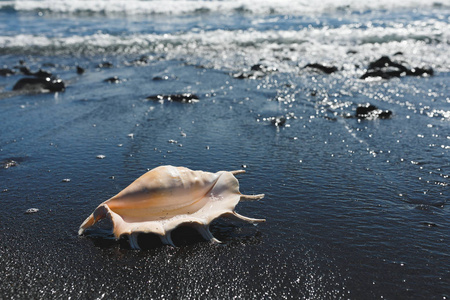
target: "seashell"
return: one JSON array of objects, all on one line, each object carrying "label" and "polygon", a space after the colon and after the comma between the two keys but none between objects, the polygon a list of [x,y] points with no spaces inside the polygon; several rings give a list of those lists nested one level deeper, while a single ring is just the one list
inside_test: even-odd
[{"label": "seashell", "polygon": [[258,200],[263,198],[265,194],[253,195],[244,195],[239,192],[239,183],[234,175],[246,172],[242,170],[229,172],[221,171],[214,173],[199,171],[194,171],[184,167],[160,166],[149,171],[140,177],[123,190],[113,197],[99,205],[89,217],[80,226],[79,235],[98,221],[107,217],[113,222],[113,232],[117,240],[123,235],[128,235],[130,246],[134,249],[140,249],[137,240],[137,234],[142,233],[153,233],[159,235],[163,243],[175,246],[171,238],[171,232],[180,225],[187,225],[196,228],[205,239],[215,243],[221,242],[214,238],[209,229],[211,222],[220,216],[231,216],[252,223],[264,222],[266,219],[255,219],[242,216],[234,211],[236,205],[242,200]]}]

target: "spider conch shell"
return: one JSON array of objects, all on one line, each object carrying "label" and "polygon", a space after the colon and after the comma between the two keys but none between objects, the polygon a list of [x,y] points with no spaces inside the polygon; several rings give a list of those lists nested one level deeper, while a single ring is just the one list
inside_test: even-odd
[{"label": "spider conch shell", "polygon": [[153,233],[159,235],[163,243],[174,246],[170,232],[180,225],[188,225],[196,228],[204,238],[212,242],[221,243],[209,232],[209,224],[215,219],[221,216],[232,216],[245,221],[253,223],[264,222],[264,219],[255,219],[242,216],[234,211],[235,206],[242,200],[258,200],[263,198],[265,194],[253,195],[244,195],[239,192],[239,183],[234,175],[246,172],[242,170],[229,172],[221,171],[214,173],[199,171],[194,171],[184,167],[161,166],[148,171],[115,196],[99,205],[91,215],[80,225],[79,236],[87,229],[101,219],[108,218],[112,221],[114,234],[117,239],[123,235],[128,235],[131,248],[138,249],[137,234],[142,233]]}]

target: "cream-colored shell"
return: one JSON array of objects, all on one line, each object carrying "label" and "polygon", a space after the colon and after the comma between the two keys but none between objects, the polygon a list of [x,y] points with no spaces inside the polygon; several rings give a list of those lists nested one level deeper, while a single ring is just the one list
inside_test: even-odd
[{"label": "cream-colored shell", "polygon": [[239,182],[233,175],[246,172],[241,170],[230,172],[222,171],[214,173],[199,171],[194,171],[184,167],[161,166],[147,172],[115,196],[99,205],[91,215],[80,225],[79,236],[87,229],[101,219],[108,218],[112,220],[114,236],[118,238],[123,235],[128,235],[130,244],[133,249],[139,249],[137,234],[142,233],[153,233],[159,235],[164,244],[174,245],[170,235],[172,230],[181,225],[188,225],[197,229],[204,238],[213,242],[220,242],[209,232],[209,225],[215,219],[224,215],[230,215],[251,223],[264,222],[264,219],[255,219],[242,216],[234,211],[235,206],[242,200],[257,200],[263,198],[263,194],[251,196],[243,195],[239,192]]}]

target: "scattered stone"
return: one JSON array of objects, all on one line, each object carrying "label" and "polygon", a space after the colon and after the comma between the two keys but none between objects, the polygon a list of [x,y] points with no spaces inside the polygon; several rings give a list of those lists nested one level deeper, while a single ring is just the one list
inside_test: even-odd
[{"label": "scattered stone", "polygon": [[104,82],[113,83],[120,83],[121,80],[116,76],[112,76],[114,77],[110,77],[104,80]]},{"label": "scattered stone", "polygon": [[38,71],[31,74],[32,75],[36,77],[45,78],[49,77],[53,77],[53,75],[49,72],[39,69]]},{"label": "scattered stone", "polygon": [[359,78],[361,79],[374,78],[378,77],[384,79],[390,79],[396,77],[401,77],[406,75],[406,73],[401,71],[395,70],[387,70],[385,71],[381,70],[377,70],[375,71],[368,71]]},{"label": "scattered stone", "polygon": [[338,71],[338,68],[334,66],[326,66],[321,64],[315,63],[311,64],[308,64],[303,67],[306,68],[311,68],[319,70],[322,72],[327,73],[325,74],[330,74],[335,72]]},{"label": "scattered stone", "polygon": [[286,117],[284,116],[276,116],[278,117],[274,117],[270,118],[271,123],[277,127],[280,127],[285,125],[286,121]]},{"label": "scattered stone", "polygon": [[14,160],[10,159],[6,160],[1,162],[3,163],[1,164],[4,169],[6,169],[17,166],[18,164],[18,162]]},{"label": "scattered stone", "polygon": [[149,57],[147,56],[141,56],[140,58],[127,62],[124,63],[129,66],[132,65],[138,66],[147,65],[149,62]]},{"label": "scattered stone", "polygon": [[30,208],[26,210],[25,213],[26,214],[31,214],[36,213],[40,210],[37,208]]},{"label": "scattered stone", "polygon": [[77,73],[77,74],[81,75],[82,74],[85,72],[85,69],[79,66],[76,67]]},{"label": "scattered stone", "polygon": [[382,56],[381,58],[375,61],[370,63],[368,67],[369,70],[373,70],[380,69],[387,67],[393,67],[405,72],[407,71],[407,68],[404,66],[398,63],[392,61],[389,57],[385,56]]},{"label": "scattered stone", "polygon": [[29,77],[20,79],[14,86],[12,90],[19,91],[36,91],[41,92],[45,91],[56,92],[65,91],[65,83],[60,79],[53,79],[49,77],[43,78],[37,77],[39,78],[32,78]]},{"label": "scattered stone", "polygon": [[407,75],[410,76],[433,76],[434,74],[434,73],[433,69],[429,68],[413,68],[409,70],[408,69]]},{"label": "scattered stone", "polygon": [[245,70],[241,72],[233,74],[232,75],[233,78],[240,79],[259,79],[265,77],[265,76],[274,72],[278,71],[277,68],[273,67],[269,67],[265,65],[259,64],[255,64],[249,69],[251,70]]},{"label": "scattered stone", "polygon": [[368,69],[365,74],[363,74],[359,79],[364,79],[368,78],[379,77],[383,79],[390,79],[395,77],[412,76],[432,76],[435,72],[430,68],[414,68],[410,69],[403,65],[397,62],[392,61],[388,56],[382,56],[381,58],[369,64]]},{"label": "scattered stone", "polygon": [[360,119],[387,119],[391,117],[392,115],[392,111],[388,110],[382,110],[378,108],[374,105],[368,103],[368,104],[358,106],[356,110],[356,112],[355,116]]},{"label": "scattered stone", "polygon": [[163,95],[153,95],[146,98],[147,100],[164,101],[176,102],[185,103],[191,103],[198,102],[199,100],[198,96],[194,94],[189,93],[185,93],[183,94]]},{"label": "scattered stone", "polygon": [[8,76],[13,75],[15,74],[14,70],[6,68],[2,68],[1,70],[0,68],[0,76],[6,76],[4,77]]},{"label": "scattered stone", "polygon": [[30,76],[34,75],[33,74],[28,67],[21,65],[22,66],[18,67],[20,72],[25,75]]},{"label": "scattered stone", "polygon": [[24,66],[20,66],[19,69],[19,71],[25,75],[30,76],[34,76],[40,78],[45,78],[54,76],[49,72],[45,71],[44,71],[41,69],[40,69],[36,72],[31,72],[31,71],[28,67]]}]

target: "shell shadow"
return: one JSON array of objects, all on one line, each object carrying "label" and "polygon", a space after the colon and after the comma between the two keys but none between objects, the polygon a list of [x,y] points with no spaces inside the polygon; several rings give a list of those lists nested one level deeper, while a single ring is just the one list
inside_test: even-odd
[{"label": "shell shadow", "polygon": [[[225,220],[215,220],[211,225],[210,229],[213,235],[221,241],[225,245],[227,244],[232,245],[236,243],[241,244],[259,244],[262,239],[262,234],[254,225],[246,224],[226,218]],[[84,236],[93,242],[94,246],[101,249],[105,249],[118,248],[124,250],[131,250],[128,235],[123,235],[117,242],[112,230],[112,222],[105,218],[94,226],[87,229]],[[174,229],[171,233],[172,240],[176,247],[187,247],[202,243],[210,243],[210,241],[204,239],[198,230],[188,225],[181,225]],[[139,233],[137,237],[138,243],[141,250],[150,250],[167,247],[167,245],[164,245],[159,235],[152,233]]]},{"label": "shell shadow", "polygon": [[[197,230],[191,227],[187,226],[180,226],[173,230],[171,234],[172,240],[177,247],[182,247],[196,244],[200,242],[206,242]],[[163,247],[167,247],[162,242],[160,237],[156,234],[150,233],[140,233],[137,238],[141,250],[149,250]],[[124,248],[131,249],[128,242],[128,237],[123,238],[125,243],[121,244]]]}]

